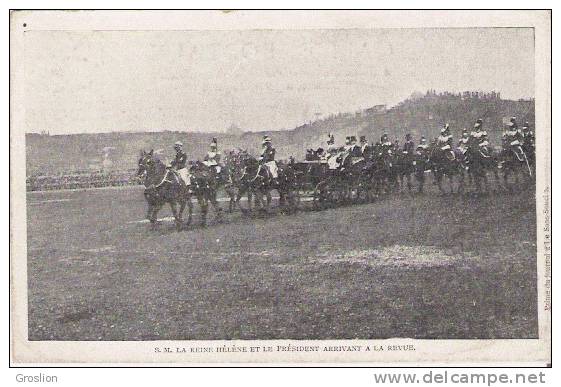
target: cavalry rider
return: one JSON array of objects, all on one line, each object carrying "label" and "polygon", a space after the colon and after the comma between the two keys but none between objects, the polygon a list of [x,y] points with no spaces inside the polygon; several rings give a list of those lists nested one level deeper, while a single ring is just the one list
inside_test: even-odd
[{"label": "cavalry rider", "polygon": [[515,117],[512,117],[508,125],[507,130],[503,134],[503,151],[512,150],[516,154],[518,158],[522,160],[523,155],[522,154],[523,136],[522,132],[518,129],[516,124]]},{"label": "cavalry rider", "polygon": [[474,146],[479,147],[473,149],[478,149],[486,154],[490,153],[488,149],[489,145],[487,133],[482,127],[483,123],[483,119],[479,118],[474,125],[474,129],[470,135],[470,146]]},{"label": "cavalry rider", "polygon": [[464,128],[462,132],[462,137],[459,139],[458,146],[457,146],[461,154],[465,155],[468,149],[470,140],[470,136],[468,130]]},{"label": "cavalry rider", "polygon": [[278,167],[276,163],[275,158],[276,150],[272,145],[272,141],[268,136],[264,136],[262,143],[262,151],[259,160],[263,166],[264,164],[270,174],[271,178],[275,179],[278,178]]},{"label": "cavalry rider", "polygon": [[441,129],[441,133],[439,137],[437,139],[437,144],[441,151],[445,152],[446,155],[450,154],[454,160],[455,156],[455,155],[452,149],[453,145],[453,138],[450,132],[449,124],[445,124],[445,126]]},{"label": "cavalry rider", "polygon": [[349,152],[352,157],[362,157],[362,154],[360,146],[357,143],[357,141],[356,136],[350,136],[350,143]]},{"label": "cavalry rider", "polygon": [[183,181],[187,186],[190,185],[190,175],[186,167],[187,161],[187,156],[183,150],[183,146],[182,142],[178,141],[174,143],[174,148],[176,152],[175,158],[171,162],[169,166],[171,170],[178,174]]},{"label": "cavalry rider", "polygon": [[411,134],[407,133],[405,137],[405,142],[403,145],[402,152],[405,156],[406,155],[412,156],[414,152],[415,148],[414,142],[412,138]]},{"label": "cavalry rider", "polygon": [[381,145],[382,153],[384,153],[391,154],[392,152],[393,145],[388,136],[387,133],[384,133],[381,137],[380,141]]},{"label": "cavalry rider", "polygon": [[211,143],[210,148],[206,155],[205,155],[203,163],[211,169],[217,175],[219,175],[221,168],[220,162],[221,158],[221,154],[217,151],[217,139],[213,138]]},{"label": "cavalry rider", "polygon": [[363,158],[364,157],[365,158],[370,155],[370,144],[369,146],[367,139],[366,141],[366,136],[362,135],[360,137],[360,152]]},{"label": "cavalry rider", "polygon": [[428,146],[426,138],[423,135],[420,139],[420,141],[416,148],[415,154],[420,157],[425,157],[427,156]]},{"label": "cavalry rider", "polygon": [[524,142],[525,147],[532,148],[535,146],[535,139],[533,131],[530,129],[529,124],[528,122],[525,122],[522,128],[522,134]]}]

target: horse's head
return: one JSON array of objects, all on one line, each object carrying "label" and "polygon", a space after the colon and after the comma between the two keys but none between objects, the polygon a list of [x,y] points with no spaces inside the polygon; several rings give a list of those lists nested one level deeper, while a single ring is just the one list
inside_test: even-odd
[{"label": "horse's head", "polygon": [[140,159],[139,157],[138,163],[137,178],[141,178],[147,175],[150,171],[154,169],[155,162],[154,159],[154,154],[153,149],[149,152],[142,150],[140,154]]}]

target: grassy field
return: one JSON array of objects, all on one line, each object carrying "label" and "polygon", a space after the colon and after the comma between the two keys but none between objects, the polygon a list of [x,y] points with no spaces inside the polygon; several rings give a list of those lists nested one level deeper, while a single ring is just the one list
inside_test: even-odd
[{"label": "grassy field", "polygon": [[534,193],[529,190],[513,193],[502,192],[483,196],[404,196],[375,203],[286,216],[245,217],[238,213],[228,215],[226,223],[176,233],[169,221],[153,233],[142,221],[146,209],[140,188],[28,193],[28,246],[29,340],[276,339],[324,339],[401,337],[424,338],[537,338],[536,238]]}]

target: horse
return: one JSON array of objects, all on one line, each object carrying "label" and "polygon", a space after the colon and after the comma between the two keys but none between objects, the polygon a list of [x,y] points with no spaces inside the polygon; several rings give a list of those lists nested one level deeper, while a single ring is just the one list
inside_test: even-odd
[{"label": "horse", "polygon": [[503,149],[500,155],[499,167],[503,172],[504,187],[508,189],[509,185],[508,179],[510,175],[514,175],[515,179],[515,184],[519,185],[519,174],[521,173],[532,178],[533,174],[532,171],[533,169],[530,165],[528,158],[521,145],[514,146],[503,144]]},{"label": "horse", "polygon": [[[278,172],[278,176],[274,179],[267,167],[254,157],[246,153],[240,161],[239,166],[241,166],[241,174],[237,180],[239,188],[236,200],[239,207],[239,200],[244,193],[248,193],[248,198],[252,196],[255,198],[255,203],[261,211],[267,211],[271,204],[272,198],[271,191],[276,190],[279,194],[279,204],[283,210],[294,211],[297,207],[296,198],[297,192],[297,176],[296,172],[289,164],[277,163]],[[263,197],[265,197],[265,206],[263,203]]]},{"label": "horse", "polygon": [[[488,171],[492,172],[495,177],[495,181],[499,183],[498,170],[498,163],[496,155],[493,151],[488,149],[485,147],[480,147],[477,145],[471,145],[466,148],[464,165],[471,181],[475,182],[477,192],[481,191],[482,180],[484,184],[483,187],[485,191],[489,191],[487,173]],[[463,184],[464,177],[462,173],[462,182]]]},{"label": "horse", "polygon": [[423,191],[426,177],[424,172],[430,171],[431,165],[429,156],[427,152],[418,148],[415,152],[413,156],[413,161],[414,175],[417,182],[417,193],[422,195]]},{"label": "horse", "polygon": [[451,150],[441,149],[441,147],[436,144],[431,144],[429,152],[429,160],[435,179],[435,183],[438,187],[441,193],[445,193],[442,183],[444,176],[447,176],[449,180],[451,194],[454,193],[454,176],[461,174],[461,165],[455,153]]},{"label": "horse", "polygon": [[153,230],[157,223],[157,213],[167,202],[170,206],[174,217],[177,230],[180,230],[183,224],[182,217],[185,206],[188,205],[189,211],[187,225],[191,224],[192,214],[192,210],[191,195],[187,186],[178,178],[177,174],[171,171],[162,161],[155,157],[153,150],[146,152],[142,150],[138,164],[138,168],[137,175],[140,179],[144,178],[144,195],[148,204],[148,208],[146,217],[150,222]]},{"label": "horse", "polygon": [[412,189],[411,176],[415,171],[414,159],[414,155],[406,151],[400,151],[395,153],[393,166],[395,173],[399,180],[399,188],[401,193],[403,190],[403,184],[405,178],[408,191],[409,193]]},{"label": "horse", "polygon": [[[181,179],[176,171],[168,167],[159,159],[154,156],[153,150],[146,152],[142,149],[138,165],[137,177],[144,178],[145,189],[144,194],[148,204],[147,217],[154,229],[157,224],[157,213],[168,202],[173,214],[177,230],[181,229],[183,225],[182,217],[185,206],[188,206],[188,218],[185,226],[191,225],[193,211],[192,196],[196,197],[201,210],[201,226],[205,226],[208,209],[208,202],[216,205],[216,195],[211,186],[211,182],[206,174],[199,171],[203,170],[197,162],[190,168],[191,176],[191,181],[189,186]],[[217,204],[214,209],[219,212]]]},{"label": "horse", "polygon": [[393,154],[390,149],[383,149],[383,147],[379,145],[375,145],[372,149],[370,155],[367,155],[369,175],[370,175],[374,186],[375,196],[379,196],[385,193],[390,193],[396,188],[397,182],[397,176],[395,168],[395,162]]},{"label": "horse", "polygon": [[200,161],[194,161],[191,165],[189,169],[191,176],[191,188],[197,197],[202,199],[198,203],[204,203],[204,208],[202,208],[202,220],[203,226],[206,222],[206,216],[208,212],[208,203],[211,204],[215,212],[217,221],[222,223],[222,210],[217,200],[217,193],[223,179],[221,174],[217,174],[216,169],[212,166],[208,166]]}]

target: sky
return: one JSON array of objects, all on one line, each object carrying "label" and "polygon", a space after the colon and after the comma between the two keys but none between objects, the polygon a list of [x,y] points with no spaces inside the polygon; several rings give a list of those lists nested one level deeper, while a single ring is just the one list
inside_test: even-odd
[{"label": "sky", "polygon": [[196,131],[223,131],[232,124],[253,131],[291,129],[316,117],[316,113],[326,116],[332,113],[355,111],[379,104],[393,106],[415,92],[424,92],[429,89],[455,92],[467,90],[499,91],[503,98],[513,99],[534,97],[534,41],[533,28],[471,28],[467,29],[367,29],[204,31],[26,31],[24,39],[25,116],[27,132],[48,131],[52,134],[173,130]]}]

